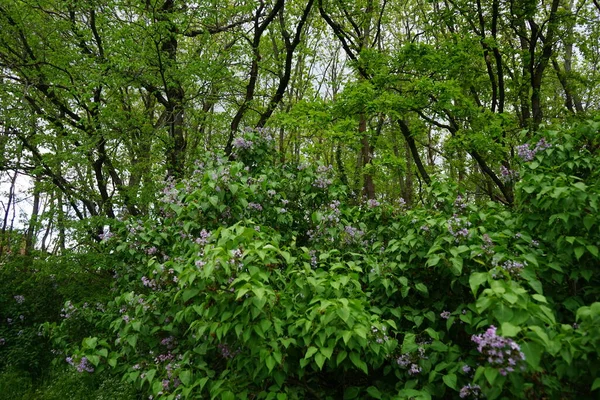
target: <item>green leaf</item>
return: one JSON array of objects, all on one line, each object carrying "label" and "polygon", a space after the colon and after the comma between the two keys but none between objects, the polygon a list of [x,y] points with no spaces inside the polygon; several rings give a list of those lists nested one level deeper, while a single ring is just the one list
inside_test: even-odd
[{"label": "green leaf", "polygon": [[350,359],[355,366],[360,369],[366,374],[368,374],[368,368],[366,363],[360,359],[360,355],[359,354],[355,352],[351,352],[349,356]]},{"label": "green leaf", "polygon": [[595,257],[598,258],[599,254],[599,250],[597,246],[593,245],[586,245],[586,249]]},{"label": "green leaf", "polygon": [[495,381],[499,374],[499,372],[496,368],[490,367],[485,367],[485,369],[484,374],[486,378],[490,385],[493,385]]},{"label": "green leaf", "polygon": [[581,257],[582,257],[585,252],[585,247],[581,246],[574,249],[574,251],[575,255],[578,261]]},{"label": "green leaf", "polygon": [[95,349],[96,345],[97,347],[98,338],[96,337],[88,337],[83,339],[83,343],[82,344],[84,349]]},{"label": "green leaf", "polygon": [[525,356],[526,361],[534,370],[538,370],[543,350],[543,346],[537,343],[533,342],[526,342],[521,345],[521,349]]},{"label": "green leaf", "polygon": [[189,386],[191,381],[192,376],[191,372],[187,370],[184,370],[179,373],[179,378],[183,384],[185,386]]},{"label": "green leaf", "polygon": [[344,400],[349,400],[357,398],[360,392],[360,389],[357,387],[352,386],[345,389],[343,397]]},{"label": "green leaf", "polygon": [[488,273],[480,272],[473,272],[469,278],[469,284],[472,291],[475,296],[477,295],[477,291],[479,287],[482,283],[486,282],[488,277]]},{"label": "green leaf", "polygon": [[596,389],[600,388],[600,378],[596,378],[593,383],[591,389],[591,391],[598,390]]},{"label": "green leaf", "polygon": [[197,296],[200,291],[201,290],[197,289],[193,288],[195,289],[187,289],[183,291],[183,295],[182,295],[184,303],[190,300],[191,298]]},{"label": "green leaf", "polygon": [[347,353],[344,349],[337,354],[336,361],[336,365],[338,365],[338,366],[344,361],[347,356]]},{"label": "green leaf", "polygon": [[270,373],[272,371],[276,364],[276,361],[273,356],[269,355],[266,359],[265,362]]},{"label": "green leaf", "polygon": [[422,283],[417,283],[415,286],[416,289],[420,292],[425,293],[423,294],[428,294],[428,290],[426,286]]},{"label": "green leaf", "polygon": [[381,399],[382,397],[381,393],[376,387],[372,386],[371,386],[367,388],[367,393],[372,397],[376,399]]},{"label": "green leaf", "polygon": [[307,350],[307,351],[305,355],[304,359],[307,359],[311,357],[316,353],[317,353],[318,349],[316,347],[312,346],[310,346]]},{"label": "green leaf", "polygon": [[316,363],[319,368],[319,370],[322,370],[325,360],[326,362],[326,357],[320,352],[316,354],[314,358]]},{"label": "green leaf", "polygon": [[449,387],[456,390],[457,378],[457,376],[456,375],[452,373],[453,374],[448,374],[443,376],[443,378],[442,378],[445,384]]},{"label": "green leaf", "polygon": [[513,323],[507,322],[505,322],[501,324],[502,334],[503,336],[512,337],[516,336],[521,330],[521,328],[512,324]]}]

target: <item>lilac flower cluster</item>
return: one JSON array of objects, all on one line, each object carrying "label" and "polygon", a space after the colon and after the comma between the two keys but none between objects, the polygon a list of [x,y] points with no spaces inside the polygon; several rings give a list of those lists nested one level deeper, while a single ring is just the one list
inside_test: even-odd
[{"label": "lilac flower cluster", "polygon": [[179,193],[178,189],[175,186],[175,182],[173,177],[169,176],[165,181],[165,185],[162,191],[163,195],[160,202],[167,204],[178,203],[178,199]]},{"label": "lilac flower cluster", "polygon": [[239,248],[232,251],[232,256],[229,260],[229,263],[233,266],[240,270],[242,269],[244,265],[242,260],[243,256],[243,249]]},{"label": "lilac flower cluster", "polygon": [[157,253],[158,251],[158,249],[154,246],[153,246],[149,248],[144,252],[149,255],[153,255]]},{"label": "lilac flower cluster", "polygon": [[144,286],[152,289],[156,289],[157,288],[157,284],[155,280],[147,278],[146,276],[142,276],[141,280]]},{"label": "lilac flower cluster", "polygon": [[519,175],[518,171],[512,170],[503,165],[500,167],[501,179],[502,181],[506,183],[506,182],[510,182],[518,180],[519,176]]},{"label": "lilac flower cluster", "polygon": [[396,362],[401,368],[408,369],[408,375],[415,375],[421,372],[422,370],[418,363],[419,359],[427,359],[425,353],[425,349],[424,345],[430,342],[420,342],[417,349],[417,353],[406,353],[397,358]]},{"label": "lilac flower cluster", "polygon": [[386,342],[390,339],[387,335],[387,328],[384,326],[382,326],[381,329],[376,328],[378,327],[373,326],[371,328],[372,333],[375,337],[376,343],[381,344],[385,343]]},{"label": "lilac flower cluster", "polygon": [[263,210],[263,208],[261,204],[250,202],[249,204],[248,202],[247,208],[252,210],[261,211]]},{"label": "lilac flower cluster", "polygon": [[312,267],[315,268],[317,267],[318,263],[317,255],[316,254],[316,250],[311,250],[310,249],[309,254],[311,258],[311,260],[310,262]]},{"label": "lilac flower cluster", "polygon": [[365,233],[361,230],[348,225],[344,227],[344,231],[346,234],[345,241],[346,243],[350,243],[355,242],[361,239],[364,234]]},{"label": "lilac flower cluster", "polygon": [[370,208],[375,208],[379,206],[380,206],[380,202],[374,199],[369,199],[367,202],[367,206]]},{"label": "lilac flower cluster", "polygon": [[494,253],[493,248],[494,244],[492,240],[488,234],[484,234],[482,238],[484,243],[481,247],[485,252],[486,254],[490,255]]},{"label": "lilac flower cluster", "polygon": [[211,234],[211,232],[206,230],[207,229],[202,229],[202,230],[199,237],[195,239],[195,242],[199,245],[206,245]]},{"label": "lilac flower cluster", "polygon": [[421,372],[422,371],[421,367],[417,364],[412,362],[411,358],[409,354],[404,354],[399,357],[398,357],[396,361],[399,366],[403,368],[408,369],[408,374],[411,375],[415,375]]},{"label": "lilac flower cluster", "polygon": [[455,214],[448,220],[447,225],[449,233],[453,235],[458,242],[459,239],[468,237],[469,233],[468,227],[470,227],[471,223],[467,221],[465,224],[461,219]]},{"label": "lilac flower cluster", "polygon": [[460,390],[459,394],[460,398],[466,398],[470,396],[474,398],[478,398],[481,394],[481,389],[479,385],[474,385],[468,384],[464,386]]},{"label": "lilac flower cluster", "polygon": [[505,262],[500,266],[512,276],[518,276],[521,274],[520,273],[527,264],[525,261],[523,263],[516,261],[509,260]]},{"label": "lilac flower cluster", "polygon": [[231,351],[227,344],[220,344],[219,343],[218,348],[221,353],[221,356],[226,359],[235,357],[239,351],[237,352]]},{"label": "lilac flower cluster", "polygon": [[328,174],[332,172],[333,170],[333,166],[329,165],[330,166],[319,166],[317,169],[317,174],[319,175],[313,183],[313,187],[314,186],[318,188],[324,189],[331,185],[333,181],[333,180],[328,177]]},{"label": "lilac flower cluster", "polygon": [[21,304],[25,301],[25,297],[22,295],[15,295],[14,297],[15,301],[19,304]]},{"label": "lilac flower cluster", "polygon": [[109,231],[107,231],[103,233],[98,235],[101,241],[107,241],[111,238],[115,236],[115,234]]},{"label": "lilac flower cluster", "polygon": [[0,346],[4,345],[6,342],[5,338],[0,338]]},{"label": "lilac flower cluster", "polygon": [[443,311],[440,315],[441,318],[446,320],[450,318],[451,314],[449,311]]},{"label": "lilac flower cluster", "polygon": [[91,363],[90,364],[86,357],[82,357],[79,363],[80,364],[75,365],[75,364],[72,357],[66,357],[66,362],[71,365],[76,367],[77,371],[81,373],[85,371],[90,373],[94,372],[94,369]]},{"label": "lilac flower cluster", "polygon": [[242,137],[237,137],[232,143],[232,145],[235,149],[240,150],[248,149],[252,148],[252,147],[254,143],[250,140],[248,140]]},{"label": "lilac flower cluster", "polygon": [[65,307],[62,308],[60,316],[63,318],[67,319],[71,317],[77,310],[77,308],[73,305],[71,301],[67,301],[65,304]]},{"label": "lilac flower cluster", "polygon": [[465,199],[460,195],[458,195],[453,205],[454,205],[454,208],[460,211],[463,211],[467,206],[467,204],[466,199]]},{"label": "lilac flower cluster", "polygon": [[529,144],[525,144],[516,146],[517,153],[520,158],[525,161],[528,162],[533,160],[538,152],[545,150],[551,146],[543,137],[535,146],[532,150]]},{"label": "lilac flower cluster", "polygon": [[519,366],[524,370],[524,365],[525,355],[521,350],[519,345],[510,338],[505,338],[496,334],[497,328],[491,325],[484,334],[477,335],[473,335],[471,339],[477,344],[479,353],[487,357],[487,361],[491,366],[499,368],[499,372],[504,376],[511,372],[515,371],[515,368]]}]

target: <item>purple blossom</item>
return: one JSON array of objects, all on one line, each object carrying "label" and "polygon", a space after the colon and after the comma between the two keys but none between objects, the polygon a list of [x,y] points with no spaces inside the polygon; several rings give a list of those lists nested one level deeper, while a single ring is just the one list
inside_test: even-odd
[{"label": "purple blossom", "polygon": [[158,249],[154,246],[151,247],[146,250],[146,254],[151,255],[155,254],[156,252],[157,254]]},{"label": "purple blossom", "polygon": [[25,297],[22,295],[15,295],[14,297],[15,301],[19,304],[21,304],[25,301]]},{"label": "purple blossom", "polygon": [[150,279],[145,276],[142,276],[141,280],[144,286],[147,287],[155,289],[157,286],[156,282],[154,280]]},{"label": "purple blossom", "polygon": [[250,140],[245,139],[241,137],[239,137],[233,140],[232,146],[236,149],[240,150],[245,149],[249,149],[253,146],[253,142]]},{"label": "purple blossom", "polygon": [[476,335],[472,335],[472,341],[478,345],[478,352],[487,357],[488,363],[500,369],[500,373],[506,376],[506,373],[514,370],[514,366],[521,364],[523,369],[525,367],[522,363],[525,359],[525,355],[521,350],[519,345],[511,339],[500,336],[496,334],[497,328],[491,325],[484,334]]},{"label": "purple blossom", "polygon": [[460,195],[458,195],[454,203],[454,207],[459,210],[461,211],[465,209],[467,206],[466,200]]},{"label": "purple blossom", "polygon": [[517,154],[523,161],[527,162],[532,161],[537,153],[543,151],[547,149],[552,146],[543,138],[538,141],[532,150],[529,144],[525,144],[516,146]]},{"label": "purple blossom", "polygon": [[509,260],[502,264],[502,268],[506,271],[511,275],[514,276],[518,276],[523,269],[527,264],[526,262],[521,263],[521,262]]},{"label": "purple blossom", "polygon": [[514,181],[518,179],[519,175],[518,171],[508,169],[506,166],[502,165],[500,168],[501,176],[501,180],[505,182],[507,182]]},{"label": "purple blossom", "polygon": [[250,202],[247,206],[248,209],[253,209],[257,211],[262,211],[263,209],[262,205],[261,205],[257,203]]},{"label": "purple blossom", "polygon": [[398,357],[396,361],[398,365],[404,368],[409,367],[407,366],[411,364],[410,358],[408,354],[404,354],[399,357]]},{"label": "purple blossom", "polygon": [[462,221],[456,214],[447,221],[447,226],[449,233],[453,235],[456,239],[457,242],[459,239],[468,237],[469,233],[468,227],[471,225],[469,221]]},{"label": "purple blossom", "polygon": [[6,342],[5,338],[0,338],[0,346],[4,345]]},{"label": "purple blossom", "polygon": [[463,372],[468,374],[471,370],[471,367],[470,366],[465,364],[464,366],[463,364],[462,370]]},{"label": "purple blossom", "polygon": [[469,384],[467,385],[462,387],[459,393],[460,398],[466,398],[470,396],[472,396],[476,398],[478,398],[481,392],[480,391],[480,386],[478,385],[473,385]]},{"label": "purple blossom", "polygon": [[195,242],[200,245],[204,245],[207,244],[209,238],[211,234],[212,233],[206,230],[207,229],[202,229],[198,238],[196,238]]},{"label": "purple blossom", "polygon": [[441,318],[446,319],[446,320],[450,318],[451,313],[448,311],[443,311],[440,315]]},{"label": "purple blossom", "polygon": [[367,206],[370,208],[375,208],[379,206],[380,206],[380,202],[374,199],[369,199],[367,202]]},{"label": "purple blossom", "polygon": [[[85,371],[90,373],[94,372],[94,369],[91,363],[90,364],[88,360],[86,357],[82,357],[79,363],[76,367],[77,371],[81,373]],[[72,361],[72,357],[71,360],[71,365],[73,365]]]},{"label": "purple blossom", "polygon": [[411,375],[415,375],[421,372],[422,371],[421,367],[420,367],[416,364],[411,364],[411,366],[408,372],[410,376]]}]

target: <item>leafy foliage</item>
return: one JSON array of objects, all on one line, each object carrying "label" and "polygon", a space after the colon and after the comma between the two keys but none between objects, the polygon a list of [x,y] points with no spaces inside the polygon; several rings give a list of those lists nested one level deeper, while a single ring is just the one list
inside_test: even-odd
[{"label": "leafy foliage", "polygon": [[[484,397],[491,398],[589,397],[598,385],[599,318],[596,235],[598,190],[597,123],[589,121],[567,133],[543,132],[548,144],[523,161],[516,190],[518,206],[513,210],[492,202],[473,202],[452,183],[437,179],[429,188],[422,208],[407,209],[403,203],[392,205],[373,200],[354,204],[344,200],[348,190],[330,177],[328,167],[273,164],[268,131],[248,131],[237,143],[234,161],[218,157],[198,164],[192,177],[177,184],[167,183],[163,198],[148,219],[128,219],[114,226],[104,239],[105,252],[114,258],[116,297],[93,320],[96,325],[68,359],[85,374],[114,372],[146,394],[165,399],[202,397],[221,398],[403,398]],[[74,322],[69,317],[50,330],[66,333]]]}]

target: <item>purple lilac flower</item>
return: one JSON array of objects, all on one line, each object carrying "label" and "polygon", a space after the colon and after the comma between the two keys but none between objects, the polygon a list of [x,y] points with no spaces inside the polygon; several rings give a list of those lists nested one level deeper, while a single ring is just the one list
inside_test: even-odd
[{"label": "purple lilac flower", "polygon": [[6,342],[5,338],[0,338],[0,346],[4,345]]},{"label": "purple lilac flower", "polygon": [[125,323],[129,323],[130,321],[130,317],[127,315],[123,315],[122,318],[124,322],[125,320]]},{"label": "purple lilac flower", "polygon": [[447,320],[447,318],[448,320],[451,314],[449,311],[443,311],[440,315],[440,317]]},{"label": "purple lilac flower", "polygon": [[240,137],[233,140],[232,146],[236,149],[249,149],[253,146],[253,142],[251,140],[247,140],[243,138]]},{"label": "purple lilac flower", "polygon": [[472,341],[478,345],[478,352],[487,357],[487,361],[492,366],[500,369],[499,372],[504,375],[515,370],[515,366],[519,365],[524,368],[523,362],[525,359],[525,355],[521,350],[519,345],[511,339],[500,336],[496,334],[497,328],[491,325],[484,334],[476,335],[472,335]]},{"label": "purple lilac flower", "polygon": [[463,372],[468,374],[471,370],[471,367],[470,366],[465,364],[464,366],[463,364],[462,370]]},{"label": "purple lilac flower", "polygon": [[463,222],[455,213],[448,221],[447,225],[449,233],[455,237],[457,241],[461,238],[465,238],[468,237],[469,233],[468,227],[471,225],[469,221]]},{"label": "purple lilac flower", "polygon": [[146,254],[151,255],[155,254],[156,252],[157,254],[158,249],[154,246],[150,247],[150,248],[146,250]]},{"label": "purple lilac flower", "polygon": [[459,393],[460,398],[466,398],[470,396],[473,396],[474,398],[478,398],[481,392],[480,391],[480,386],[478,385],[473,385],[469,384],[467,385],[462,387]]},{"label": "purple lilac flower", "polygon": [[94,367],[93,369],[92,363],[91,365],[86,357],[82,357],[78,365],[75,366],[73,359],[72,357],[67,357],[66,360],[69,364],[74,366],[76,367],[77,371],[81,373],[85,371],[90,373],[94,372]]},{"label": "purple lilac flower", "polygon": [[501,175],[500,179],[504,182],[508,182],[515,181],[519,178],[519,174],[518,171],[512,170],[507,168],[506,166],[502,165],[500,168]]},{"label": "purple lilac flower", "polygon": [[460,195],[458,195],[454,203],[454,207],[460,211],[464,210],[467,206],[466,200]]},{"label": "purple lilac flower", "polygon": [[229,348],[226,344],[219,344],[218,347],[221,353],[221,356],[224,358],[233,358],[235,355]]},{"label": "purple lilac flower", "polygon": [[309,254],[311,258],[311,260],[310,262],[312,267],[315,268],[317,267],[318,263],[316,252],[315,250],[311,250],[310,249]]},{"label": "purple lilac flower", "polygon": [[542,138],[535,146],[532,150],[529,144],[525,144],[516,146],[517,153],[520,158],[527,162],[532,161],[535,157],[538,152],[543,151],[547,149],[552,146],[546,142],[545,138]]},{"label": "purple lilac flower", "polygon": [[21,304],[25,301],[25,297],[22,295],[15,295],[14,297],[15,301],[19,304]]},{"label": "purple lilac flower", "polygon": [[250,202],[247,206],[248,209],[253,209],[257,211],[262,211],[263,209],[262,205],[261,205],[257,203]]},{"label": "purple lilac flower", "polygon": [[71,302],[72,301],[68,301],[65,303],[65,307],[61,309],[61,313],[60,316],[66,319],[70,318],[77,309]]},{"label": "purple lilac flower", "polygon": [[484,234],[482,237],[484,244],[480,247],[488,254],[492,254],[494,253],[493,248],[494,244],[491,238],[488,234]]},{"label": "purple lilac flower", "polygon": [[527,264],[525,261],[523,263],[516,261],[508,260],[502,264],[502,268],[507,271],[510,275],[514,276],[518,276],[523,269]]},{"label": "purple lilac flower", "polygon": [[367,206],[370,208],[375,208],[379,206],[380,206],[380,202],[374,199],[369,199],[367,202]]},{"label": "purple lilac flower", "polygon": [[404,368],[408,367],[411,364],[410,359],[408,354],[404,354],[399,357],[398,357],[396,361],[398,365]]},{"label": "purple lilac flower", "polygon": [[408,372],[410,376],[411,375],[415,375],[421,372],[422,369],[416,364],[411,364],[411,366]]},{"label": "purple lilac flower", "polygon": [[109,231],[107,231],[99,235],[100,240],[103,241],[107,241],[111,238],[115,236],[115,234]]},{"label": "purple lilac flower", "polygon": [[142,276],[141,280],[144,286],[147,287],[152,288],[156,288],[157,286],[156,282],[154,280],[150,279],[145,276]]}]

